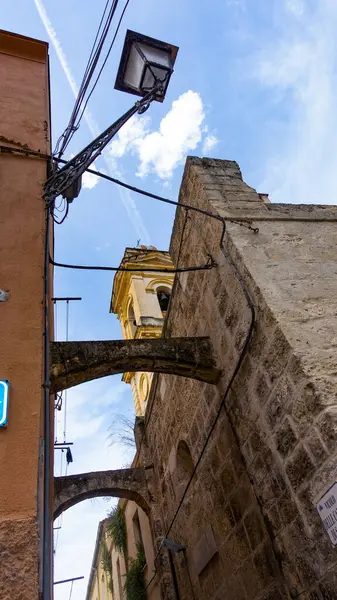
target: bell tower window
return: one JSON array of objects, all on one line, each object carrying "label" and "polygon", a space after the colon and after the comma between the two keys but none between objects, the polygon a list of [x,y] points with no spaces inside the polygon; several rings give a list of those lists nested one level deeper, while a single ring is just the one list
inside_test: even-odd
[{"label": "bell tower window", "polygon": [[137,330],[137,324],[133,306],[133,302],[131,301],[128,308],[128,321],[130,333],[132,338],[134,338]]},{"label": "bell tower window", "polygon": [[168,309],[168,307],[170,299],[170,291],[168,288],[162,289],[164,288],[161,288],[157,290],[157,296],[160,308],[163,315],[165,315]]}]

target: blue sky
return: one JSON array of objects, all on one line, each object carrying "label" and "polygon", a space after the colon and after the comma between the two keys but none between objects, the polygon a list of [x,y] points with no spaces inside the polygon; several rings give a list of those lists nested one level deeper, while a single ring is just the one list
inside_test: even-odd
[{"label": "blue sky", "polygon": [[[183,1],[131,0],[114,48],[103,75],[89,103],[89,114],[74,137],[67,156],[77,152],[92,139],[93,132],[103,130],[133,103],[133,98],[113,89],[125,32],[129,28],[178,45],[180,50],[165,102],[153,104],[148,112],[125,128],[95,166],[151,191],[176,199],[186,154],[238,160],[247,183],[270,196],[273,201],[290,202],[336,203],[337,170],[336,49],[337,3],[333,0],[218,0],[211,2]],[[72,263],[118,265],[126,246],[151,243],[164,250],[168,248],[174,213],[171,207],[120,190],[113,184],[88,178],[80,195],[71,206],[68,218],[62,226],[56,226],[56,259]],[[1,0],[2,28],[53,42],[50,46],[53,144],[67,125],[75,98],[68,79],[73,78],[72,85],[80,82],[105,1],[59,0]],[[109,445],[107,438],[114,413],[123,412],[132,417],[132,401],[129,388],[116,376],[74,388],[68,392],[67,437],[73,442],[74,461],[68,473],[119,467],[128,460],[121,448]],[[83,296],[82,302],[71,304],[69,339],[115,339],[121,336],[118,321],[109,311],[112,276],[108,273],[73,272],[55,269],[55,293],[59,296]],[[99,500],[83,503],[65,513],[58,539],[55,566],[57,579],[81,575],[88,576],[98,521],[105,516],[109,503]],[[65,339],[65,308],[58,308],[58,339]],[[83,599],[87,581],[74,584],[72,600]],[[57,585],[56,600],[67,598],[69,587]],[[62,413],[57,434],[62,437]],[[56,473],[60,468],[60,459],[57,455]]]}]

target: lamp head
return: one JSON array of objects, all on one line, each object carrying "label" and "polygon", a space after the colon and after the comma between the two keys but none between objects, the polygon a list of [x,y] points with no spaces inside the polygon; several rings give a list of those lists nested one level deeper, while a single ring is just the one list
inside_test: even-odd
[{"label": "lamp head", "polygon": [[155,96],[155,100],[162,102],[164,99],[175,61],[178,51],[178,47],[135,32],[127,29],[126,36],[115,84],[115,89],[140,96],[144,96],[160,84],[160,88]]}]

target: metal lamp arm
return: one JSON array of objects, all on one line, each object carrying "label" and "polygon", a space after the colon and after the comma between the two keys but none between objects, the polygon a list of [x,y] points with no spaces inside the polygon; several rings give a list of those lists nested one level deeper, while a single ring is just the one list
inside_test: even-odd
[{"label": "metal lamp arm", "polygon": [[51,205],[56,197],[66,191],[68,187],[82,175],[86,170],[96,159],[111,140],[126,122],[137,112],[141,114],[147,109],[149,105],[154,99],[162,83],[154,88],[140,100],[135,103],[128,111],[91,142],[81,151],[48,179],[45,184],[44,189],[44,197],[48,205]]}]

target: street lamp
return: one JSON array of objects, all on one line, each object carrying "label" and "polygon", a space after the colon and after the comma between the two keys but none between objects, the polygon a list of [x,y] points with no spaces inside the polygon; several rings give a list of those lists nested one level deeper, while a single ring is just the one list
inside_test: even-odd
[{"label": "street lamp", "polygon": [[115,88],[142,97],[130,109],[60,169],[54,172],[52,176],[47,180],[44,189],[44,197],[48,207],[52,207],[56,197],[61,194],[70,203],[78,196],[81,188],[81,177],[86,170],[93,163],[124,124],[136,113],[143,114],[153,100],[163,102],[178,51],[178,47],[166,43],[132,31],[127,30],[126,36],[116,80]]},{"label": "street lamp", "polygon": [[178,50],[176,46],[171,45],[155,39],[144,36],[130,30],[127,31],[115,85],[115,89],[140,96],[144,96],[148,93],[156,86],[159,81],[163,84],[155,96],[155,100],[163,102]]}]

